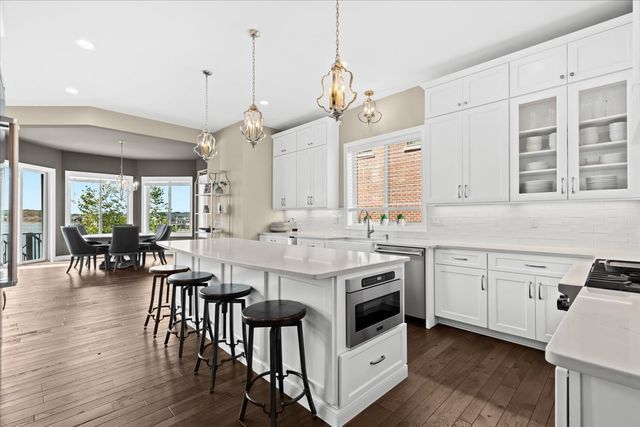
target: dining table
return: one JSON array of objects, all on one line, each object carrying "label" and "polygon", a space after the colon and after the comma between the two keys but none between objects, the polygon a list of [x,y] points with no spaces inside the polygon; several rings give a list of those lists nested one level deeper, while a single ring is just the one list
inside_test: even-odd
[{"label": "dining table", "polygon": [[[91,234],[87,234],[82,236],[86,241],[90,241],[99,242],[106,244],[110,243],[112,239],[112,233],[95,233]],[[118,270],[125,269],[133,267],[133,260],[127,259],[128,260],[123,260],[117,263],[116,267]],[[142,240],[154,237],[155,233],[139,233],[139,240]],[[106,269],[106,265],[103,261],[98,267],[99,269],[104,270]]]}]

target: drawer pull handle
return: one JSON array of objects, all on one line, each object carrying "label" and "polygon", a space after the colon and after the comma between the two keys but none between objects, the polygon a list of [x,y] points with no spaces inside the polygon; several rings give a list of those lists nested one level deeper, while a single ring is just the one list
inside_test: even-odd
[{"label": "drawer pull handle", "polygon": [[542,293],[542,285],[543,287],[542,283],[539,283],[538,286],[538,299],[541,300],[543,299],[542,295],[541,291]]},{"label": "drawer pull handle", "polygon": [[485,279],[485,275],[482,275],[481,280],[481,290],[484,291],[485,289],[484,283]]},{"label": "drawer pull handle", "polygon": [[529,264],[525,264],[526,267],[537,268],[539,268],[544,269],[548,267],[544,265]]},{"label": "drawer pull handle", "polygon": [[384,361],[387,358],[383,355],[381,355],[378,359],[374,361],[370,361],[370,365],[373,366],[378,364]]},{"label": "drawer pull handle", "polygon": [[529,284],[529,289],[528,287],[529,295],[528,294],[529,298],[529,299],[533,299],[532,292],[531,287],[532,289],[533,284],[534,283],[530,281]]},{"label": "drawer pull handle", "polygon": [[452,257],[452,259],[462,261],[468,261],[468,258],[456,257]]}]

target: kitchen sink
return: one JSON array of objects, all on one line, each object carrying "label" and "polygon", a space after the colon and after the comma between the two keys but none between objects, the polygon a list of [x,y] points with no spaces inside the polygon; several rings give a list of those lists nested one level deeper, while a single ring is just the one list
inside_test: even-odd
[{"label": "kitchen sink", "polygon": [[329,248],[351,250],[355,251],[372,252],[374,251],[375,245],[376,243],[380,243],[385,241],[387,239],[381,238],[372,238],[368,239],[365,237],[346,237],[344,238],[328,240],[325,247]]}]

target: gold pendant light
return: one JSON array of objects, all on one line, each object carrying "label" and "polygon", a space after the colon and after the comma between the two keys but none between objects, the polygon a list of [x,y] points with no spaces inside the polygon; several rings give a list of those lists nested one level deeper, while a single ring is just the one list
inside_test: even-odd
[{"label": "gold pendant light", "polygon": [[356,99],[357,93],[352,90],[353,74],[345,66],[341,61],[339,51],[339,1],[336,0],[336,52],[335,61],[328,73],[321,78],[322,93],[316,100],[319,107],[323,109],[338,121],[342,115]]},{"label": "gold pendant light", "polygon": [[368,90],[363,93],[367,98],[363,104],[362,109],[358,115],[359,120],[364,123],[368,125],[379,122],[382,118],[382,114],[377,109],[375,101],[371,98],[374,94],[373,90]]},{"label": "gold pendant light", "polygon": [[208,128],[208,78],[213,74],[208,70],[203,70],[202,72],[205,77],[205,126],[201,133],[197,136],[196,145],[194,148],[194,152],[205,161],[207,161],[214,157],[218,154],[216,147],[216,141],[213,135]]},{"label": "gold pendant light", "polygon": [[252,103],[247,111],[245,111],[243,117],[243,125],[241,125],[240,130],[247,141],[254,147],[265,138],[264,125],[262,114],[255,104],[255,39],[260,36],[260,32],[255,29],[251,29],[248,31],[252,41]]}]

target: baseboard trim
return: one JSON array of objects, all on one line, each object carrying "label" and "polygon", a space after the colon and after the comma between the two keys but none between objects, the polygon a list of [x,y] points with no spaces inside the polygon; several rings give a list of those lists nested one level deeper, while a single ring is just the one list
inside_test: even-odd
[{"label": "baseboard trim", "polygon": [[506,341],[540,350],[545,350],[546,346],[546,343],[512,335],[472,325],[467,324],[453,320],[436,317],[437,323],[461,329]]}]

